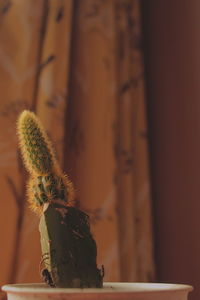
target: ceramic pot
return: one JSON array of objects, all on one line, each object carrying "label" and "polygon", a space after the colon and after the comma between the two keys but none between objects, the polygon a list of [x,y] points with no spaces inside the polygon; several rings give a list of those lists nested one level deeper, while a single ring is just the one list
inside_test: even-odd
[{"label": "ceramic pot", "polygon": [[57,288],[53,288],[49,287],[44,284],[12,284],[3,286],[2,289],[3,291],[7,292],[8,300],[45,300],[49,299],[72,300],[136,300],[187,300],[188,294],[193,289],[190,285],[172,284],[148,283],[113,283],[104,283],[104,287],[101,289],[77,289]]}]

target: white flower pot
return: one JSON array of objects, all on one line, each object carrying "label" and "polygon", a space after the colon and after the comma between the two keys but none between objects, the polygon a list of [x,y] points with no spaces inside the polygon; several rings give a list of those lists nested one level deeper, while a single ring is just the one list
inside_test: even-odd
[{"label": "white flower pot", "polygon": [[49,299],[72,300],[119,300],[183,300],[187,300],[188,294],[193,289],[190,285],[174,284],[146,283],[113,283],[104,283],[104,287],[101,289],[77,289],[57,288],[53,288],[49,287],[44,284],[12,284],[3,286],[3,291],[7,292],[8,296],[8,300],[45,300]]}]

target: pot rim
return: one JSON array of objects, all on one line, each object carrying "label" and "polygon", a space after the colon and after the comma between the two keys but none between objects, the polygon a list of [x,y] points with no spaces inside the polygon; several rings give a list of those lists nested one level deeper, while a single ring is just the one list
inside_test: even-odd
[{"label": "pot rim", "polygon": [[144,293],[173,292],[184,291],[188,293],[193,290],[193,287],[189,285],[183,284],[158,283],[153,283],[131,282],[106,282],[103,284],[103,288],[81,288],[83,289],[77,288],[52,288],[43,283],[35,283],[13,284],[9,284],[2,286],[2,290],[8,293],[17,294],[47,294],[93,294],[100,293],[104,294],[109,293],[113,294],[124,293],[130,293],[139,294]]}]

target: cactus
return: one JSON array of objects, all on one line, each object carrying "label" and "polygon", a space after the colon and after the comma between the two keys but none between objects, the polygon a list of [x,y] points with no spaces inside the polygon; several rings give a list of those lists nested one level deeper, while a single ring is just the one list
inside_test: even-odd
[{"label": "cactus", "polygon": [[57,287],[102,287],[103,281],[103,271],[97,268],[96,260],[97,252],[96,243],[90,231],[89,218],[85,213],[73,206],[74,194],[73,185],[66,175],[62,173],[58,163],[50,141],[40,122],[34,113],[26,110],[20,114],[17,124],[17,131],[19,139],[19,143],[25,166],[30,174],[30,179],[27,186],[28,198],[31,208],[39,214],[40,218],[39,230],[41,239],[42,259],[41,264],[45,264],[45,268],[42,272],[44,278],[49,285]]}]

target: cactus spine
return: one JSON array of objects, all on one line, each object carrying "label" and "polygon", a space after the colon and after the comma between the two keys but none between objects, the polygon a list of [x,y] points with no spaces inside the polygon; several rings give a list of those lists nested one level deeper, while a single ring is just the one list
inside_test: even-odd
[{"label": "cactus spine", "polygon": [[19,143],[25,166],[30,174],[30,178],[27,189],[28,193],[28,199],[33,210],[40,214],[40,223],[39,227],[41,239],[42,256],[44,264],[46,268],[44,273],[49,273],[48,283],[52,286],[63,287],[102,287],[103,275],[96,265],[96,257],[97,253],[96,244],[90,232],[89,217],[83,212],[72,206],[72,202],[74,198],[74,191],[73,186],[67,176],[62,173],[57,161],[50,141],[40,122],[33,112],[25,110],[20,114],[17,124],[17,131],[19,139]]}]

